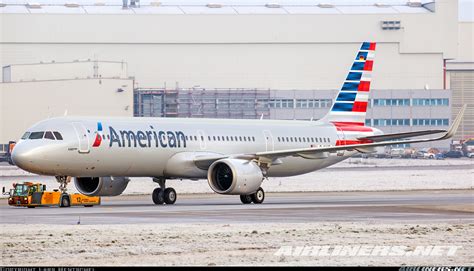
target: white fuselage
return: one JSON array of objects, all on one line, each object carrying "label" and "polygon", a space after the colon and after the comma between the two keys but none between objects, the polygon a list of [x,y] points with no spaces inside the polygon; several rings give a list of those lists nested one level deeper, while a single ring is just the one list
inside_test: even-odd
[{"label": "white fuselage", "polygon": [[[112,176],[129,176],[203,179],[207,177],[206,170],[200,170],[191,162],[195,157],[201,155],[220,155],[247,154],[266,151],[305,148],[337,145],[338,140],[357,138],[357,134],[346,135],[330,123],[314,121],[250,120],[159,118],[121,118],[63,117],[43,121],[30,128],[27,132],[58,131],[64,140],[38,139],[25,139],[18,142],[14,149],[13,156],[14,162],[22,168],[32,172],[45,175],[87,177]],[[330,166],[351,156],[354,152],[347,151],[328,154],[316,159],[306,159],[299,157],[285,157],[280,159],[282,163],[273,165],[268,171],[268,176],[292,176],[306,173]],[[381,133],[376,129],[372,128],[369,132],[360,132],[361,137]]]}]

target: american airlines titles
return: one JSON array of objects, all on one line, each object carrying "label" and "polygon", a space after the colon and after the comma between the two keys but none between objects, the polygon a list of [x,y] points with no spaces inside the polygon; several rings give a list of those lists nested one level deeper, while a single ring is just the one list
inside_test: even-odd
[{"label": "american airlines titles", "polygon": [[135,147],[148,148],[155,147],[157,148],[161,146],[163,148],[179,148],[181,147],[186,148],[186,138],[183,132],[179,131],[155,131],[151,130],[147,131],[142,131],[140,130],[135,132],[130,130],[119,130],[117,131],[109,125],[110,136],[110,140],[109,147],[111,147],[115,144],[119,147]]}]

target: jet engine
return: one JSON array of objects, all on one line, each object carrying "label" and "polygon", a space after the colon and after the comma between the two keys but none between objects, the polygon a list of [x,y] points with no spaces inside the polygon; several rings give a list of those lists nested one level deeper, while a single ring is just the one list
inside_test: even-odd
[{"label": "jet engine", "polygon": [[85,195],[90,196],[117,196],[121,194],[126,188],[130,179],[127,177],[76,177],[74,181],[76,187],[79,192]]},{"label": "jet engine", "polygon": [[212,190],[219,194],[244,195],[254,194],[260,186],[263,180],[263,174],[261,169],[255,162],[239,159],[222,159],[214,162],[208,169],[208,182]]}]

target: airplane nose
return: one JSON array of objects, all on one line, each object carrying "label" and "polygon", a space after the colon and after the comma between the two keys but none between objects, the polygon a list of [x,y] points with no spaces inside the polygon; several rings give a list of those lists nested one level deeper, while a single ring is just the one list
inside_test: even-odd
[{"label": "airplane nose", "polygon": [[13,151],[11,155],[11,158],[13,162],[13,164],[23,169],[26,169],[28,164],[32,162],[31,161],[32,156],[31,151],[26,148],[23,144],[17,144],[13,149]]}]

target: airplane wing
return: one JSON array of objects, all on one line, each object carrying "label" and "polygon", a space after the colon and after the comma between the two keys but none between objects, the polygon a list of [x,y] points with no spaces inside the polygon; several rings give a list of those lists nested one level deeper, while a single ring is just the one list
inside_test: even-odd
[{"label": "airplane wing", "polygon": [[[391,140],[370,143],[356,144],[326,147],[294,149],[262,152],[255,153],[255,158],[261,158],[272,159],[290,156],[299,156],[310,159],[319,158],[321,157],[317,154],[328,153],[346,150],[356,150],[362,152],[366,152],[371,150],[375,147],[394,145],[402,144],[428,142],[449,139],[455,134],[460,124],[467,105],[464,105],[461,109],[448,131],[446,131],[444,135],[438,137],[421,139],[410,139],[389,141]],[[420,131],[421,134],[432,134],[428,131]]]},{"label": "airplane wing", "polygon": [[[232,158],[248,160],[258,160],[264,163],[273,164],[278,163],[278,158],[293,156],[297,156],[309,159],[317,159],[326,158],[328,154],[346,150],[351,151],[355,150],[361,152],[373,152],[375,147],[377,147],[401,144],[428,142],[448,139],[452,137],[456,132],[461,122],[463,116],[466,109],[467,105],[464,105],[448,130],[427,130],[403,133],[364,137],[358,139],[367,139],[375,142],[369,143],[335,146],[293,149],[259,152],[252,154],[220,155],[209,155],[197,156],[194,158],[194,162],[200,169],[206,169],[215,161],[226,158]],[[414,137],[424,135],[435,134],[438,133],[445,133],[438,137],[418,139],[411,139],[407,137]],[[409,139],[397,140],[393,139],[401,139],[403,138],[407,138]]]},{"label": "airplane wing", "polygon": [[425,135],[435,134],[440,133],[445,133],[448,131],[446,130],[425,130],[421,131],[409,132],[399,133],[387,134],[371,136],[356,138],[359,140],[370,140],[376,142],[378,142],[387,140],[404,139],[402,138],[415,137]]}]

